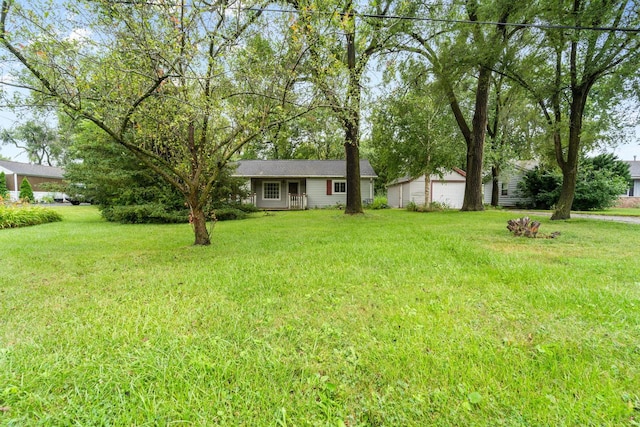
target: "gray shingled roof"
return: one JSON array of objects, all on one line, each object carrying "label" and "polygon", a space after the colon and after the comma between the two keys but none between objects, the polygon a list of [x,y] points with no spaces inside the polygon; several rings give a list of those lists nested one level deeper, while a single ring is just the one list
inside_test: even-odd
[{"label": "gray shingled roof", "polygon": [[62,168],[40,165],[31,164],[9,161],[0,160],[0,167],[1,167],[11,172],[8,173],[15,173],[19,175],[49,178],[56,178],[63,179],[64,171]]},{"label": "gray shingled roof", "polygon": [[[346,177],[346,160],[242,160],[238,162],[238,167],[233,175],[242,177],[253,178],[258,178],[263,177],[267,178],[294,177]],[[360,173],[362,178],[375,178],[377,176],[368,160],[360,160]]]},{"label": "gray shingled roof", "polygon": [[625,162],[628,163],[630,167],[630,173],[632,178],[639,179],[640,177],[640,161],[629,161]]}]

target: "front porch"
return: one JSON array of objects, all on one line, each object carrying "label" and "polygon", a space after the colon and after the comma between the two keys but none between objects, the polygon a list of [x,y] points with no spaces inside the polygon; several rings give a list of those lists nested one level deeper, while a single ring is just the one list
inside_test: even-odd
[{"label": "front porch", "polygon": [[281,205],[271,205],[267,206],[263,203],[259,203],[259,199],[257,193],[253,192],[242,202],[252,204],[259,208],[267,210],[304,210],[308,209],[308,199],[306,194],[298,194],[288,193],[284,198],[285,204]]}]

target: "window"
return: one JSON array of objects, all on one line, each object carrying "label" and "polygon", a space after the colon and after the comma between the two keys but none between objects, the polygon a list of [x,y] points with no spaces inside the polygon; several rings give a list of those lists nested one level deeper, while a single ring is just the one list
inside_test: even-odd
[{"label": "window", "polygon": [[346,193],[346,181],[333,181],[333,193],[335,194]]},{"label": "window", "polygon": [[280,182],[263,182],[263,200],[280,200]]},{"label": "window", "polygon": [[504,182],[502,182],[501,185],[501,195],[503,196],[507,196],[508,194],[508,184]]}]

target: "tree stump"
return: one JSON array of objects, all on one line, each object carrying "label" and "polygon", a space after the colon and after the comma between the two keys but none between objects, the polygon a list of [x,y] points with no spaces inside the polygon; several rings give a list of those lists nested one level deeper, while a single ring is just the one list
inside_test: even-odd
[{"label": "tree stump", "polygon": [[512,232],[516,236],[522,236],[532,238],[536,238],[538,233],[539,228],[541,224],[539,221],[531,221],[529,217],[521,217],[523,218],[509,220],[508,222],[507,229]]}]

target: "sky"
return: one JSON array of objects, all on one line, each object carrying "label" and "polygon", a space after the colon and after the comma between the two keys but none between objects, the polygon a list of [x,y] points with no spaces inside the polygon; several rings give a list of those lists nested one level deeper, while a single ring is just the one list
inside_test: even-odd
[{"label": "sky", "polygon": [[[636,159],[640,161],[640,126],[635,128],[635,135],[634,142],[607,149],[606,152],[614,153],[619,159],[624,160],[631,161]],[[0,155],[7,157],[15,161],[28,163],[28,159],[25,153],[21,150],[11,145],[0,145]],[[16,122],[16,118],[11,112],[0,110],[0,128],[6,129],[11,127]]]}]

